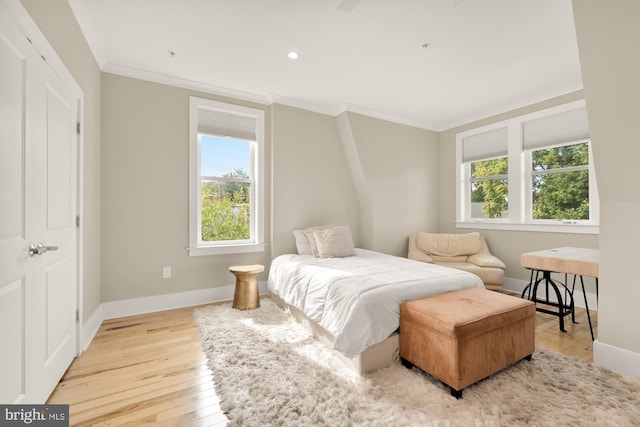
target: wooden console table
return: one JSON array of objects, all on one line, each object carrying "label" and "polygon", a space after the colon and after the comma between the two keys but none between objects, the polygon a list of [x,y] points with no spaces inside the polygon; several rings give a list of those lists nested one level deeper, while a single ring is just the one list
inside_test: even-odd
[{"label": "wooden console table", "polygon": [[[595,249],[566,247],[552,249],[521,254],[521,266],[532,270],[530,282],[522,292],[522,298],[526,293],[528,299],[536,303],[536,310],[542,312],[559,316],[560,331],[566,332],[564,325],[564,316],[572,314],[572,319],[575,324],[575,310],[573,296],[575,285],[576,277],[580,277],[581,284],[592,340],[594,340],[593,329],[585,290],[583,276],[594,277],[596,282],[596,299],[598,295],[598,286],[599,250]],[[537,293],[539,284],[544,281],[546,291],[546,299],[539,299]],[[554,273],[565,273],[565,283],[553,280],[550,275]],[[572,290],[568,289],[566,278],[568,274],[574,275]],[[538,303],[549,305],[558,308],[558,312],[538,307]],[[553,289],[557,299],[557,303],[549,300],[549,287]],[[565,298],[563,302],[560,288],[564,288]],[[542,278],[538,279],[539,272],[543,274]]]}]

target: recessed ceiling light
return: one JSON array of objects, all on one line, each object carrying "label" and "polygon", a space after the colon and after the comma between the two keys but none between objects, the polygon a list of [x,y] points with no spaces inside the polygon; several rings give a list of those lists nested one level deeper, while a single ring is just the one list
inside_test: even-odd
[{"label": "recessed ceiling light", "polygon": [[293,60],[298,59],[299,56],[297,52],[293,51],[292,51],[288,53],[288,58]]}]

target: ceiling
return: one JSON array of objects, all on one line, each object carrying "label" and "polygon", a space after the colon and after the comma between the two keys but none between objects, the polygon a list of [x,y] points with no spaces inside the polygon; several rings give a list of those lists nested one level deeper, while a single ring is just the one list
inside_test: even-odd
[{"label": "ceiling", "polygon": [[[582,85],[571,0],[281,0],[68,0],[102,71],[205,90],[263,103],[277,102],[335,115],[346,110],[438,131],[580,89]],[[294,61],[286,56],[291,51],[296,51],[300,57]]]}]

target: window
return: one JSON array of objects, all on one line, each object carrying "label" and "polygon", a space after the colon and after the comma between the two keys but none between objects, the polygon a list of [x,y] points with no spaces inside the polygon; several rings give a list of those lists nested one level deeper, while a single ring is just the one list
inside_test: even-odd
[{"label": "window", "polygon": [[263,251],[264,247],[264,197],[263,193],[264,169],[264,112],[260,110],[198,98],[190,97],[190,214],[189,228],[190,242],[189,247],[190,255],[203,255]]},{"label": "window", "polygon": [[459,227],[555,231],[581,233],[598,233],[598,198],[590,144],[587,116],[584,101],[580,101],[497,123],[457,135],[457,163],[459,171],[457,182],[457,223]]},{"label": "window", "polygon": [[468,218],[508,218],[508,149],[507,128],[500,128],[463,138],[463,160],[468,166],[465,170],[465,182],[469,184],[465,191],[470,195],[470,201],[467,205],[468,209],[465,213]]},{"label": "window", "polygon": [[531,151],[531,180],[532,220],[589,220],[589,177],[588,172],[589,158],[587,142],[565,145]]}]

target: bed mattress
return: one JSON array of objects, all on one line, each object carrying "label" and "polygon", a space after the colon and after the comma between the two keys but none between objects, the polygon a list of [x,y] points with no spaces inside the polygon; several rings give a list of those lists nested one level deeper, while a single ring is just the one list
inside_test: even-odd
[{"label": "bed mattress", "polygon": [[316,258],[310,255],[285,254],[274,259],[271,265],[268,281],[269,290],[288,304],[296,307],[335,337],[334,349],[350,358],[356,356],[370,346],[382,342],[399,328],[399,307],[402,302],[466,288],[484,288],[483,283],[479,277],[467,272],[357,248],[355,256],[340,258]]}]

